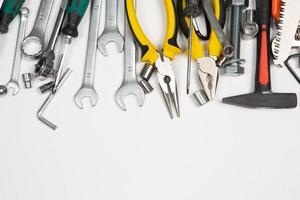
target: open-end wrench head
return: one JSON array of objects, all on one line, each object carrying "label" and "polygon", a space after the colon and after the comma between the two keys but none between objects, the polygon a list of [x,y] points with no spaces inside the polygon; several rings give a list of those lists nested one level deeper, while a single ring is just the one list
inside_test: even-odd
[{"label": "open-end wrench head", "polygon": [[115,98],[116,101],[118,105],[122,110],[126,111],[126,106],[124,102],[125,98],[130,95],[132,95],[136,96],[139,106],[142,107],[144,103],[145,99],[145,94],[143,90],[137,82],[134,82],[130,83],[126,83],[121,86],[116,93]]},{"label": "open-end wrench head", "polygon": [[96,106],[96,105],[98,101],[98,95],[95,89],[94,88],[82,87],[76,94],[74,98],[74,100],[77,106],[81,109],[85,108],[84,107],[83,100],[87,98],[88,99],[90,99],[90,102],[92,107]]},{"label": "open-end wrench head", "polygon": [[111,32],[104,32],[98,39],[98,43],[97,41],[98,48],[100,51],[104,56],[108,56],[106,47],[107,47],[108,44],[113,42],[114,43],[117,45],[117,48],[119,52],[122,52],[124,47],[124,39],[118,30]]},{"label": "open-end wrench head", "polygon": [[19,84],[17,82],[11,81],[9,82],[8,82],[6,86],[7,90],[8,91],[12,91],[12,95],[14,96],[18,94],[20,90]]}]

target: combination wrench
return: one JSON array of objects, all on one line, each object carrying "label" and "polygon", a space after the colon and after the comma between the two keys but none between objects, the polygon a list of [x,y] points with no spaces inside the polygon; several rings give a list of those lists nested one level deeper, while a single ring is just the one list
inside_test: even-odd
[{"label": "combination wrench", "polygon": [[53,6],[54,0],[41,0],[40,6],[39,9],[33,28],[31,32],[24,40],[21,48],[23,55],[27,56],[31,58],[37,58],[42,54],[45,49],[45,44],[44,37],[51,12]]},{"label": "combination wrench", "polygon": [[130,95],[136,95],[139,106],[143,106],[145,99],[145,94],[143,90],[139,84],[137,80],[136,71],[136,53],[137,47],[133,37],[133,35],[130,29],[128,21],[126,17],[125,18],[125,40],[124,61],[124,78],[123,82],[120,87],[117,91],[115,97],[115,99],[117,103],[122,110],[126,111],[126,107],[124,101],[125,98]]},{"label": "combination wrench", "polygon": [[52,74],[53,76],[53,68],[55,59],[55,55],[54,50],[60,33],[61,29],[66,13],[66,9],[68,4],[68,0],[62,0],[59,12],[57,16],[56,20],[50,39],[47,47],[38,62],[35,66],[35,72],[34,70],[35,77],[38,77],[43,80],[49,78]]},{"label": "combination wrench", "polygon": [[106,0],[106,12],[105,27],[103,32],[99,38],[98,39],[98,47],[100,51],[104,56],[108,56],[107,52],[106,47],[109,43],[114,42],[117,46],[119,52],[122,52],[124,45],[124,39],[120,32],[118,28],[118,19],[117,21],[118,13],[118,1],[120,0]]},{"label": "combination wrench", "polygon": [[27,22],[29,14],[29,9],[25,7],[22,7],[20,10],[20,21],[17,39],[16,46],[15,50],[14,57],[12,72],[10,80],[7,84],[6,86],[8,91],[11,90],[13,90],[12,96],[13,94],[14,96],[18,94],[20,90],[19,83],[19,75],[21,64],[22,56],[21,49],[21,45],[23,40],[25,36]]},{"label": "combination wrench", "polygon": [[92,106],[94,107],[97,103],[98,99],[98,95],[94,87],[94,76],[96,60],[97,50],[97,39],[98,35],[99,27],[101,12],[101,0],[95,0],[93,1],[92,1],[90,25],[89,30],[86,59],[85,64],[85,68],[82,86],[81,87],[74,97],[74,100],[77,106],[81,109],[83,109],[83,99],[85,98],[89,98]]}]

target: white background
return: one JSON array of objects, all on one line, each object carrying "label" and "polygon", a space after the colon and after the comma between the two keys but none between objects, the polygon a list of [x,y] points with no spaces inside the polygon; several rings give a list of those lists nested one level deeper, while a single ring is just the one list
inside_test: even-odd
[{"label": "white background", "polygon": [[[300,200],[300,145],[299,108],[291,110],[251,110],[225,105],[219,102],[223,97],[252,92],[255,61],[254,41],[243,43],[242,57],[247,59],[244,77],[221,77],[216,100],[200,108],[196,107],[190,96],[185,96],[186,55],[179,56],[174,65],[178,81],[182,116],[180,119],[170,120],[154,78],[155,91],[146,97],[146,102],[142,108],[138,108],[134,97],[129,97],[127,102],[128,112],[121,111],[114,101],[114,95],[122,80],[123,72],[123,54],[118,54],[114,45],[109,45],[109,57],[105,58],[98,53],[95,86],[99,94],[99,101],[96,107],[79,110],[73,102],[73,96],[80,87],[83,73],[90,14],[89,10],[80,27],[80,36],[73,42],[71,58],[68,64],[74,71],[46,113],[47,117],[58,125],[58,129],[55,133],[36,119],[36,112],[46,97],[41,95],[36,88],[42,83],[34,82],[34,89],[28,90],[23,89],[18,96],[13,97],[9,95],[0,98],[0,200],[126,200],[170,200],[200,200]],[[163,4],[160,0],[150,0],[138,4],[138,13],[143,27],[153,42],[158,46],[163,42],[165,27],[165,16]],[[0,80],[3,85],[9,80],[19,19],[18,18],[11,24],[9,34],[0,36],[1,49],[0,54]],[[299,92],[299,86],[285,68],[272,67],[273,90],[280,92]],[[38,8],[38,0],[30,0],[26,4],[31,10],[27,33],[31,30]],[[59,6],[60,1],[56,0],[47,34],[49,38]],[[35,61],[24,59],[22,65],[22,72],[32,72]],[[194,73],[194,90],[196,90],[197,77]],[[186,41],[181,40],[182,47],[186,47]],[[123,20],[119,29],[123,30]],[[104,12],[101,25],[103,29]]]}]

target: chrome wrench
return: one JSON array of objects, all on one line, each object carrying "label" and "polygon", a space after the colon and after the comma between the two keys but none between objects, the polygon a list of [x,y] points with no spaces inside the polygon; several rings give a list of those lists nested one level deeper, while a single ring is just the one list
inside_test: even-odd
[{"label": "chrome wrench", "polygon": [[38,77],[42,79],[46,79],[53,75],[53,68],[55,57],[54,49],[56,45],[57,40],[60,33],[63,22],[65,17],[67,5],[68,5],[68,0],[62,0],[59,12],[57,16],[55,24],[48,44],[47,48],[38,62],[35,66],[35,77]]},{"label": "chrome wrench", "polygon": [[74,100],[77,106],[81,109],[83,109],[83,99],[85,98],[89,98],[92,106],[94,107],[97,103],[98,99],[98,95],[94,87],[94,74],[96,61],[97,49],[97,40],[99,28],[101,12],[101,0],[96,0],[92,1],[92,7],[89,31],[88,42],[87,47],[88,45],[85,64],[85,68],[82,86],[81,87],[74,97]]},{"label": "chrome wrench", "polygon": [[103,32],[99,38],[98,39],[98,47],[100,51],[104,56],[108,56],[106,48],[107,45],[112,42],[116,43],[117,47],[120,53],[123,49],[124,45],[124,39],[120,32],[118,28],[118,23],[117,18],[118,14],[118,1],[120,0],[106,0],[106,14],[105,27]]},{"label": "chrome wrench", "polygon": [[136,44],[134,40],[132,32],[131,32],[127,18],[125,17],[125,40],[124,61],[124,78],[123,82],[117,92],[116,91],[115,99],[117,103],[122,110],[126,111],[126,107],[124,103],[124,99],[128,96],[131,95],[135,95],[139,104],[141,107],[144,103],[145,98],[145,94],[143,90],[140,86],[137,80],[136,71]]},{"label": "chrome wrench", "polygon": [[16,95],[19,93],[20,89],[18,79],[19,81],[19,75],[21,64],[22,56],[21,49],[21,45],[23,40],[25,36],[27,22],[29,14],[29,9],[25,7],[22,7],[20,10],[20,21],[17,39],[16,46],[15,50],[14,57],[12,72],[10,80],[7,84],[7,86],[6,84],[7,90],[13,90],[13,91],[12,95]]},{"label": "chrome wrench", "polygon": [[41,0],[38,13],[36,18],[35,23],[31,32],[24,40],[22,44],[22,48],[21,48],[23,55],[27,56],[31,58],[37,58],[42,54],[45,49],[45,44],[44,37],[51,12],[53,6],[54,0]]}]

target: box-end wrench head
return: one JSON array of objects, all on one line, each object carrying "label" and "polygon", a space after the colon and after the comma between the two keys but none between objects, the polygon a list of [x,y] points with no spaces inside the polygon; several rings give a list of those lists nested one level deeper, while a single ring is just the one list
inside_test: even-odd
[{"label": "box-end wrench head", "polygon": [[45,32],[47,27],[51,12],[53,6],[54,0],[42,0],[40,4],[39,10],[36,18],[35,23],[31,32],[24,40],[22,43],[21,48],[22,53],[26,56],[34,59],[39,57],[42,54],[46,47],[45,46],[44,38]]},{"label": "box-end wrench head", "polygon": [[106,3],[106,18],[104,31],[98,39],[98,47],[100,51],[104,56],[108,56],[107,52],[106,47],[109,43],[114,42],[117,46],[118,52],[122,52],[124,45],[124,39],[120,32],[118,28],[117,16],[118,10],[118,0],[107,0]]},{"label": "box-end wrench head", "polygon": [[21,64],[22,57],[21,48],[21,44],[25,36],[27,21],[29,14],[29,9],[25,7],[22,7],[20,10],[20,21],[19,28],[16,45],[14,57],[12,72],[10,80],[7,84],[6,86],[8,91],[12,90],[13,91],[12,94],[14,96],[18,94],[20,90],[19,83],[18,84],[19,75]]}]

